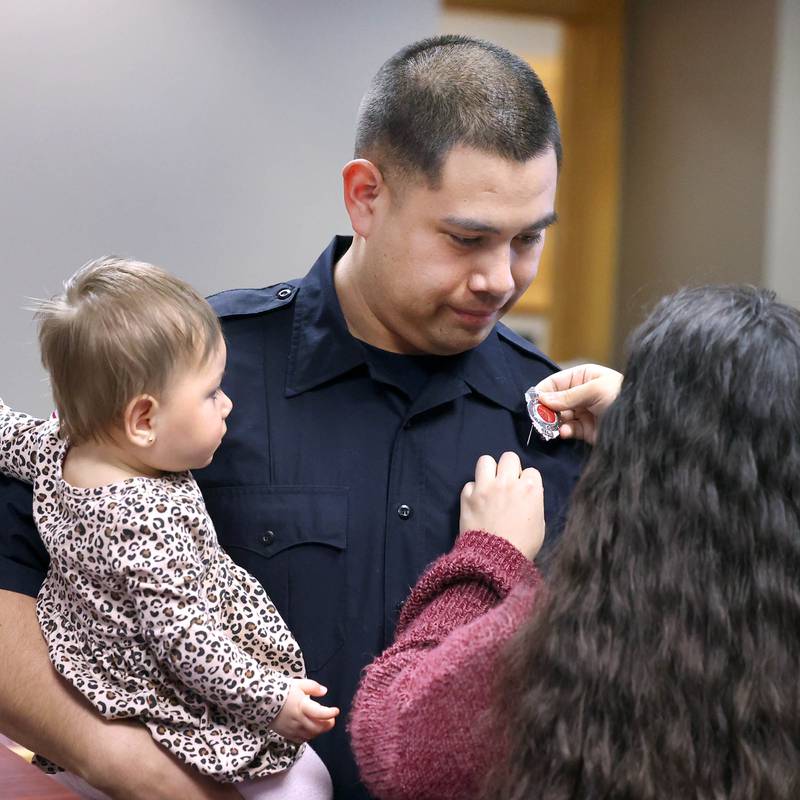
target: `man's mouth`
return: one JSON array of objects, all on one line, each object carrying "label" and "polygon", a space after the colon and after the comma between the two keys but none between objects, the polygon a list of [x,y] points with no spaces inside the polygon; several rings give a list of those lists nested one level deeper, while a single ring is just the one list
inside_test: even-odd
[{"label": "man's mouth", "polygon": [[484,308],[478,309],[466,309],[451,307],[452,310],[460,320],[468,324],[479,325],[485,324],[493,320],[499,312],[499,309],[488,309]]}]

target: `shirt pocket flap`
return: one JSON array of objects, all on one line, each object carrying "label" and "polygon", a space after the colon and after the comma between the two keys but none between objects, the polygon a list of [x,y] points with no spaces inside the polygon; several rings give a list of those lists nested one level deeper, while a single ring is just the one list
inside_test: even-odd
[{"label": "shirt pocket flap", "polygon": [[220,543],[226,546],[249,550],[265,558],[271,558],[293,547],[309,544],[320,545],[344,551],[347,543],[348,489],[339,487],[242,486],[211,488],[203,490],[206,504],[215,525]]}]

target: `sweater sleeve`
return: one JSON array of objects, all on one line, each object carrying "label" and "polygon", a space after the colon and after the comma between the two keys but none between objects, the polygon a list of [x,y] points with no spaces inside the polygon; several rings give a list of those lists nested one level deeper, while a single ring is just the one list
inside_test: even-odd
[{"label": "sweater sleeve", "polygon": [[35,477],[35,466],[38,446],[46,421],[32,417],[26,414],[14,411],[0,400],[0,470],[6,475],[32,484]]},{"label": "sweater sleeve", "polygon": [[477,530],[462,534],[452,551],[435,562],[417,583],[404,606],[393,644],[365,670],[350,714],[349,731],[361,776],[371,793],[381,800],[445,800],[476,796],[483,777],[497,748],[497,736],[492,725],[489,704],[493,678],[503,646],[530,612],[540,578],[533,564],[504,539]]}]

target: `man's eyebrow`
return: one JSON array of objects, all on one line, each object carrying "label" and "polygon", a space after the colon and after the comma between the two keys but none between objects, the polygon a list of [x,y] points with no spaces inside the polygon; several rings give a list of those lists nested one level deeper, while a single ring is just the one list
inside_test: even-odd
[{"label": "man's eyebrow", "polygon": [[551,212],[551,213],[537,221],[523,230],[523,233],[529,233],[543,230],[554,224],[558,221],[558,216],[556,212]]},{"label": "man's eyebrow", "polygon": [[[449,216],[441,220],[447,225],[459,228],[463,230],[479,233],[493,234],[497,235],[501,233],[501,230],[492,225],[475,219]],[[556,222],[558,218],[557,213],[553,212],[525,227],[522,232],[527,233],[543,230]]]},{"label": "man's eyebrow", "polygon": [[479,233],[484,233],[499,234],[501,231],[497,228],[489,224],[474,219],[468,218],[454,217],[450,216],[441,220],[447,225],[459,228],[468,231]]}]

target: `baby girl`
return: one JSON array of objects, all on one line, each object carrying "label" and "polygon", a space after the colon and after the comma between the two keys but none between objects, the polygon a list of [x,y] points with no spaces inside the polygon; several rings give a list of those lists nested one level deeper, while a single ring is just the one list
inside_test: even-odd
[{"label": "baby girl", "polygon": [[[224,436],[232,403],[220,387],[226,360],[225,344],[215,312],[190,286],[152,265],[109,257],[86,265],[67,282],[64,295],[38,305],[41,357],[50,376],[58,417],[46,422],[12,410],[0,401],[0,471],[33,484],[35,521],[52,562],[37,601],[37,615],[55,668],[108,719],[134,718],[146,725],[155,740],[184,762],[220,781],[233,782],[245,798],[332,798],[327,768],[304,742],[333,727],[338,710],[314,701],[327,690],[306,677],[301,650],[262,587],[222,551],[191,470],[207,466]],[[105,795],[38,756],[36,761],[85,797],[101,799]]]}]

